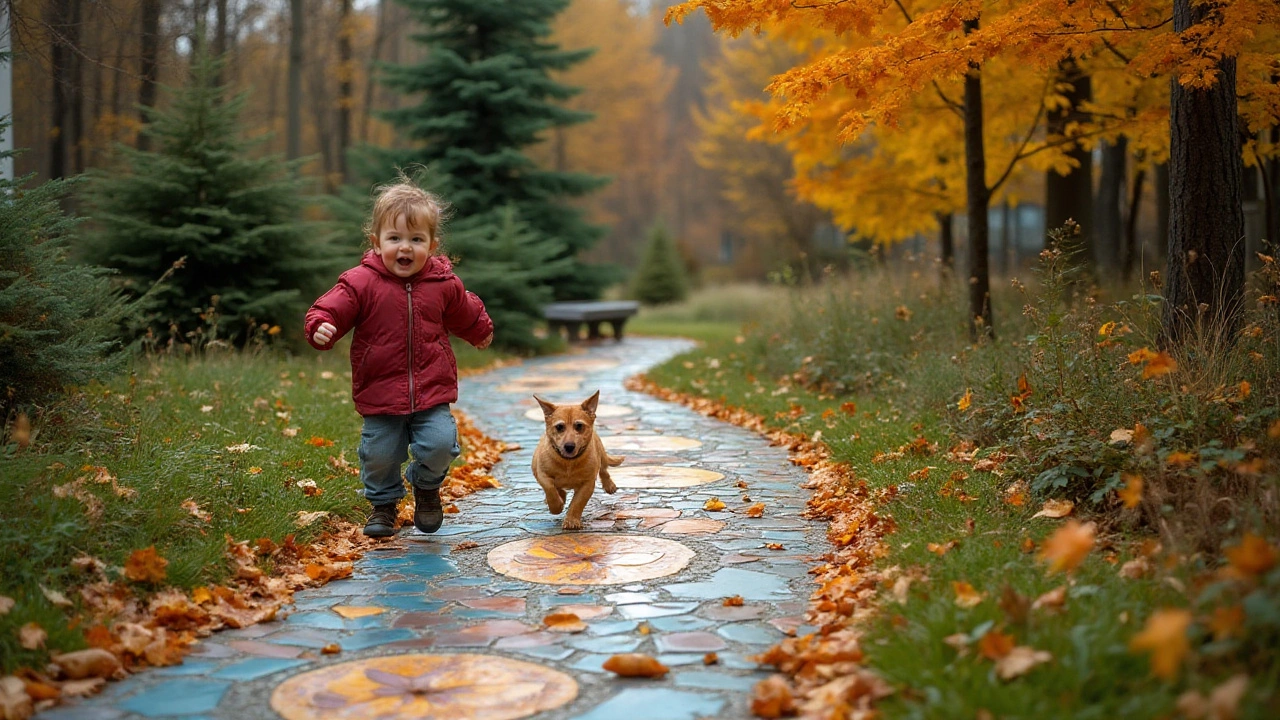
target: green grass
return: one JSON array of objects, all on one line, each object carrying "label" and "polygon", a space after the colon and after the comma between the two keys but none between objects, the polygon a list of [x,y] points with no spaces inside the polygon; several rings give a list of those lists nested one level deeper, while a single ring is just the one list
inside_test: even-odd
[{"label": "green grass", "polygon": [[[86,579],[70,565],[73,558],[86,552],[118,570],[132,551],[153,545],[169,562],[167,583],[186,588],[226,580],[229,568],[224,559],[225,535],[241,541],[267,537],[277,541],[292,533],[302,543],[320,533],[323,522],[299,529],[294,523],[298,511],[327,511],[337,517],[361,522],[367,510],[358,477],[333,467],[329,459],[341,456],[355,466],[361,420],[350,401],[350,370],[345,352],[309,353],[292,359],[269,353],[211,353],[197,359],[160,357],[138,362],[133,373],[108,384],[85,388],[36,422],[32,445],[20,452],[12,445],[0,461],[0,594],[16,599],[14,611],[0,617],[0,652],[6,672],[22,666],[41,667],[45,654],[21,649],[16,642],[17,627],[34,620],[49,632],[49,649],[64,650],[83,646],[81,631],[69,626],[75,614],[51,605],[40,590],[41,585],[79,599],[73,589]],[[111,484],[83,483],[84,489],[103,504],[97,519],[74,497],[55,497],[54,488],[94,474],[94,466],[105,467],[121,486],[137,492],[131,497],[117,496]],[[496,353],[457,349],[461,367],[479,367],[499,357]],[[213,517],[206,523],[181,507],[188,498]],[[296,484],[303,479],[312,479],[324,493],[309,498]],[[258,447],[240,454],[227,448],[245,443]],[[334,443],[320,448],[309,442],[313,437]],[[291,438],[284,434],[285,428],[298,429]]]},{"label": "green grass", "polygon": [[[896,603],[886,587],[880,613],[863,628],[867,663],[899,689],[881,705],[887,717],[934,718],[973,718],[985,711],[994,717],[1097,718],[1170,716],[1179,693],[1192,687],[1206,692],[1234,672],[1251,672],[1250,692],[1242,705],[1241,717],[1268,718],[1280,679],[1280,663],[1271,649],[1251,657],[1206,646],[1172,684],[1152,676],[1147,657],[1130,652],[1127,644],[1157,607],[1188,605],[1184,594],[1173,588],[1204,568],[1205,558],[1193,558],[1177,568],[1143,580],[1122,579],[1116,572],[1122,563],[1134,557],[1134,539],[1109,532],[1075,573],[1054,575],[1021,548],[1026,537],[1038,544],[1064,521],[1030,517],[1038,507],[1014,507],[1002,501],[1002,492],[1015,478],[979,472],[945,457],[951,435],[941,416],[888,385],[856,395],[826,395],[794,385],[779,393],[778,375],[751,342],[713,341],[650,371],[647,376],[664,387],[718,399],[768,417],[772,426],[812,435],[819,430],[837,460],[849,462],[871,487],[904,486],[910,473],[931,465],[928,476],[884,506],[898,528],[887,540],[891,552],[880,564],[919,571],[925,580],[913,584],[905,604]],[[1053,661],[1007,683],[996,678],[991,662],[971,651],[963,657],[942,639],[961,632],[975,640],[992,628],[1013,636],[1017,643],[1052,653]],[[1006,586],[1030,600],[1065,583],[1069,586],[1065,610],[1058,614],[1036,611],[1023,622],[1007,616],[998,603]],[[939,453],[874,463],[876,453],[893,450],[921,435],[940,446]],[[982,603],[968,610],[955,605],[952,581],[967,581],[986,596]],[[974,500],[966,502],[938,493],[955,469],[971,475],[959,485]],[[959,542],[942,557],[926,549],[929,543]],[[860,406],[852,417],[840,411],[841,403],[853,400]],[[796,405],[804,409],[798,420],[788,416]]]}]

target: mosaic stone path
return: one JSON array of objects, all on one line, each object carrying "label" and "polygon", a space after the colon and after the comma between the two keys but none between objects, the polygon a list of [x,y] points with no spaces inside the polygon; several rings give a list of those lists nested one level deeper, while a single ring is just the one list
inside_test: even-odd
[{"label": "mosaic stone path", "polygon": [[[750,687],[768,673],[747,659],[790,632],[808,632],[801,617],[810,591],[809,556],[825,550],[823,527],[798,517],[804,506],[803,471],[788,464],[786,454],[752,433],[622,388],[624,379],[690,347],[685,340],[631,339],[596,346],[579,355],[530,362],[464,380],[460,405],[488,435],[522,445],[495,468],[503,487],[467,497],[435,536],[414,536],[407,531],[360,560],[351,578],[298,593],[292,611],[281,621],[218,634],[204,641],[181,666],[144,671],[81,705],[59,708],[40,716],[45,720],[140,718],[320,720],[326,718],[537,718],[541,720],[695,720],[699,718],[747,718]],[[584,533],[564,533],[533,479],[528,464],[543,427],[531,391],[555,402],[578,402],[599,388],[603,399],[596,426],[613,453],[626,453],[627,462],[613,473],[620,490],[613,496],[597,490],[584,514]],[[612,654],[629,652],[650,653],[672,669],[663,679],[620,679],[600,667]],[[573,627],[543,626],[545,616],[573,612],[586,627],[578,632],[555,632]],[[741,511],[756,501],[766,504],[763,518],[749,518]],[[712,496],[727,504],[721,513],[703,510]],[[334,656],[319,651],[333,642],[343,649]],[[725,605],[725,597],[742,597],[742,605]],[[719,662],[704,665],[706,653],[715,653]],[[477,547],[453,549],[468,539]]]}]

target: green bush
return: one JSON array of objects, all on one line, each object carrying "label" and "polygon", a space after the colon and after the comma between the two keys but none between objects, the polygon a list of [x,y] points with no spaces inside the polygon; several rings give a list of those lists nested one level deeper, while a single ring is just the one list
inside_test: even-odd
[{"label": "green bush", "polygon": [[[119,370],[127,357],[123,347],[117,340],[119,324],[136,310],[112,285],[109,270],[75,263],[68,259],[67,238],[76,221],[61,210],[60,202],[71,182],[53,181],[27,188],[32,176],[11,180],[0,179],[0,379],[0,422],[14,409],[51,400],[63,387],[103,378]],[[0,135],[8,130],[8,123],[0,124]],[[12,158],[14,152],[3,152],[0,158]]]},{"label": "green bush", "polygon": [[651,229],[641,262],[632,283],[632,295],[646,305],[656,305],[674,302],[684,299],[688,292],[688,283],[685,269],[675,242],[665,228],[660,225]]}]

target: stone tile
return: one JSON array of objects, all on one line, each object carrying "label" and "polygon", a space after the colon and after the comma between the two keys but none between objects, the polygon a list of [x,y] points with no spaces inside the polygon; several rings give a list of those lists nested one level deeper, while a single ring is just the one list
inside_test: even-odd
[{"label": "stone tile", "polygon": [[299,629],[288,632],[278,634],[271,637],[271,642],[284,645],[291,645],[314,649],[323,647],[333,641],[334,633],[323,633],[317,630],[307,629]]},{"label": "stone tile", "polygon": [[382,595],[425,595],[428,591],[427,581],[420,579],[389,582],[382,590]]},{"label": "stone tile", "polygon": [[452,624],[456,622],[454,618],[434,612],[412,612],[400,616],[393,623],[392,628],[426,628]]},{"label": "stone tile", "polygon": [[512,651],[518,653],[542,659],[556,661],[562,661],[573,655],[575,651],[571,648],[567,648],[557,645],[548,645],[524,648],[511,648]]},{"label": "stone tile", "polygon": [[627,688],[585,714],[577,716],[574,720],[695,720],[699,718],[716,717],[726,702],[720,697],[662,688]]},{"label": "stone tile", "polygon": [[407,595],[396,595],[379,598],[378,602],[386,607],[413,612],[438,612],[446,606],[446,602],[427,599],[425,595],[421,596]]},{"label": "stone tile", "polygon": [[605,594],[605,600],[616,605],[622,605],[654,602],[658,599],[656,595],[648,593],[624,592],[620,593]]},{"label": "stone tile", "polygon": [[235,640],[226,644],[231,648],[247,654],[265,657],[282,658],[295,658],[303,652],[303,647],[276,644],[251,640]]},{"label": "stone tile", "polygon": [[39,713],[40,720],[114,720],[124,715],[123,711],[103,706],[90,700],[87,704],[64,705]]},{"label": "stone tile", "polygon": [[188,657],[181,664],[153,669],[152,673],[159,676],[185,676],[189,675],[204,676],[214,671],[220,663],[204,660],[193,660]]},{"label": "stone tile", "polygon": [[538,631],[524,634],[505,637],[498,639],[492,646],[496,649],[518,649],[550,645],[564,640],[564,635],[555,633]]},{"label": "stone tile", "polygon": [[227,646],[217,643],[205,640],[197,642],[194,646],[189,656],[210,659],[233,657],[237,653]]},{"label": "stone tile", "polygon": [[676,632],[698,630],[712,625],[711,621],[687,615],[671,616],[651,619],[649,623],[652,628],[664,632]]},{"label": "stone tile", "polygon": [[526,599],[521,597],[488,597],[484,598],[468,599],[459,602],[469,608],[492,611],[504,614],[521,616],[525,614],[526,608]]},{"label": "stone tile", "polygon": [[738,554],[735,553],[726,555],[721,558],[721,563],[724,565],[732,565],[749,563],[758,561],[761,558]]},{"label": "stone tile", "polygon": [[750,692],[758,680],[751,677],[706,671],[691,670],[676,674],[674,680],[676,687],[687,687],[717,690],[726,690],[740,692]]},{"label": "stone tile", "polygon": [[170,715],[193,715],[214,710],[232,683],[228,681],[182,679],[163,682],[148,688],[120,703],[119,706],[125,710],[149,717],[156,717]]},{"label": "stone tile", "polygon": [[612,654],[633,652],[639,647],[642,641],[640,638],[635,638],[622,635],[611,635],[596,637],[572,637],[566,641],[566,645],[593,653]]},{"label": "stone tile", "polygon": [[237,681],[249,681],[295,667],[307,664],[309,661],[292,659],[265,657],[253,658],[228,665],[211,674],[212,678]]},{"label": "stone tile", "polygon": [[588,633],[597,636],[603,636],[626,632],[630,632],[636,629],[639,623],[634,620],[618,620],[616,621],[609,621],[588,623]]},{"label": "stone tile", "polygon": [[793,636],[797,635],[798,628],[806,625],[803,616],[787,616],[785,617],[774,618],[767,621],[769,624],[785,635]]},{"label": "stone tile", "polygon": [[599,674],[612,674],[602,668],[604,662],[607,661],[613,654],[602,654],[586,653],[577,659],[568,666],[572,669]]},{"label": "stone tile", "polygon": [[456,577],[441,580],[438,584],[442,587],[477,586],[484,586],[494,582],[494,578],[490,577]]},{"label": "stone tile", "polygon": [[733,642],[755,645],[770,645],[782,639],[783,635],[775,629],[766,625],[751,623],[735,623],[721,627],[716,631],[719,635]]},{"label": "stone tile", "polygon": [[337,642],[344,651],[356,651],[410,639],[417,637],[415,633],[407,629],[378,629],[358,632],[346,637],[338,639]]},{"label": "stone tile", "polygon": [[562,613],[571,613],[576,615],[582,620],[587,621],[601,619],[607,617],[613,613],[614,608],[610,606],[606,606],[585,604],[567,604],[555,606],[555,612]]},{"label": "stone tile", "polygon": [[676,597],[707,599],[720,598],[739,595],[748,600],[776,600],[793,598],[793,594],[784,581],[775,575],[734,568],[723,568],[715,572],[707,581],[675,584],[664,586],[665,590]]},{"label": "stone tile", "polygon": [[701,665],[704,663],[705,653],[666,653],[655,656],[659,662],[670,667],[674,667],[698,664]]},{"label": "stone tile", "polygon": [[448,600],[457,601],[478,599],[490,596],[484,587],[479,587],[463,586],[465,587],[453,587],[441,588],[431,591],[430,596],[442,600]]},{"label": "stone tile", "polygon": [[709,632],[694,631],[696,632],[672,633],[659,635],[655,639],[658,651],[663,653],[696,652],[711,652],[725,649],[727,645],[723,639]]},{"label": "stone tile", "polygon": [[619,614],[628,619],[643,619],[691,613],[699,606],[697,602],[665,602],[662,603],[625,605],[618,608]]},{"label": "stone tile", "polygon": [[701,612],[702,615],[712,620],[729,622],[758,619],[764,614],[766,607],[757,605],[727,606],[717,603],[704,608]]},{"label": "stone tile", "polygon": [[387,624],[387,618],[379,616],[374,616],[345,620],[335,614],[318,612],[306,612],[290,615],[285,622],[292,626],[297,626],[331,630],[350,630],[380,627]]}]

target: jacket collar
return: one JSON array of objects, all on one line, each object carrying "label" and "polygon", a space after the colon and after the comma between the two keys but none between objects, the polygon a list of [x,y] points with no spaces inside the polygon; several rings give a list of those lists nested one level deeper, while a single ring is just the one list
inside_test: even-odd
[{"label": "jacket collar", "polygon": [[431,256],[422,270],[410,278],[400,278],[387,269],[378,253],[371,249],[362,256],[361,264],[373,270],[381,276],[396,282],[420,282],[430,280],[441,280],[448,279],[452,274],[452,266],[450,261],[447,257],[439,255]]}]

